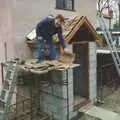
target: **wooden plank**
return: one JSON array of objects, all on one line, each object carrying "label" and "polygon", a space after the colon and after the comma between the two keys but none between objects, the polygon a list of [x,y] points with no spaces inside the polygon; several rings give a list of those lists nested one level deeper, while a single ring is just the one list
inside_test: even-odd
[{"label": "wooden plank", "polygon": [[85,44],[90,42],[87,41],[81,41],[77,42],[72,42],[72,44]]},{"label": "wooden plank", "polygon": [[27,71],[25,72],[30,72],[36,74],[45,74],[49,72],[49,71],[63,69],[61,70],[65,69],[64,70],[66,69],[73,68],[78,66],[78,64],[69,63],[65,63],[58,61],[53,60],[55,61],[43,61],[42,63],[38,63],[32,62],[32,59],[31,61],[31,65],[29,60],[29,62],[25,62],[27,63],[25,65],[21,65],[20,68],[22,70]]}]

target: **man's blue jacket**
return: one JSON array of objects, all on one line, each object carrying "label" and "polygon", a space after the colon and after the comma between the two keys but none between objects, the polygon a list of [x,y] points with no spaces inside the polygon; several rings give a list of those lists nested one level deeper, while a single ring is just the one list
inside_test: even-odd
[{"label": "man's blue jacket", "polygon": [[54,19],[50,17],[45,18],[44,20],[37,24],[36,31],[37,37],[41,36],[46,40],[48,40],[48,42],[52,40],[52,36],[57,33],[58,37],[59,41],[60,39],[60,43],[64,49],[65,46],[64,41],[62,34],[62,30],[61,27],[57,28],[54,23]]}]

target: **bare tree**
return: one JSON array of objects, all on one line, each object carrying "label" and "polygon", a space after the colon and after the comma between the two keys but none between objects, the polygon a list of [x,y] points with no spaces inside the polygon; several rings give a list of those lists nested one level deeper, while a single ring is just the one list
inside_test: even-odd
[{"label": "bare tree", "polygon": [[107,9],[110,10],[108,9],[114,7],[114,5],[116,2],[116,0],[97,0],[97,8],[99,12],[103,12],[103,10]]}]

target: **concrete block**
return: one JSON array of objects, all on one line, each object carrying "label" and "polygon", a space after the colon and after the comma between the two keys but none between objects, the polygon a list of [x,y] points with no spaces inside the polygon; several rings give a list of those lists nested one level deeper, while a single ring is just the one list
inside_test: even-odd
[{"label": "concrete block", "polygon": [[[60,109],[59,108],[58,113],[61,111],[67,115],[68,114],[68,110],[69,108],[69,112],[74,112],[73,111],[73,105],[74,107],[73,103],[71,106],[70,103],[68,107],[67,105],[64,109]],[[70,114],[70,113],[69,113],[69,114]]]},{"label": "concrete block", "polygon": [[97,89],[95,87],[94,89],[90,89],[89,95],[89,99],[93,101],[94,103],[95,98],[96,100],[97,94]]},{"label": "concrete block", "polygon": [[92,74],[96,74],[96,67],[94,68],[89,69],[89,74],[91,77]]},{"label": "concrete block", "polygon": [[54,118],[58,120],[67,120],[67,116],[62,110],[58,113],[54,114]]},{"label": "concrete block", "polygon": [[67,73],[64,69],[64,71],[60,71],[56,70],[57,71],[53,71],[51,72],[52,76],[52,80],[58,82],[63,81],[61,82],[66,81],[67,77],[66,74],[67,76],[66,72]]},{"label": "concrete block", "polygon": [[40,90],[46,93],[52,94],[52,87],[53,86],[49,85],[46,87],[41,87]]},{"label": "concrete block", "polygon": [[63,86],[59,85],[54,85],[53,88],[53,95],[61,97],[65,99],[67,99],[67,91],[68,89],[68,96],[72,96],[73,94],[73,84],[69,84],[67,89],[67,86],[68,85],[61,85]]},{"label": "concrete block", "polygon": [[89,60],[90,62],[95,61],[96,61],[96,54],[91,54],[93,55],[89,55]]},{"label": "concrete block", "polygon": [[89,89],[92,90],[90,89],[95,90],[97,89],[97,85],[96,80],[95,82],[91,82],[89,85]]},{"label": "concrete block", "polygon": [[44,101],[45,103],[49,105],[49,104],[52,105],[57,106],[59,108],[63,108],[67,106],[67,101],[65,99],[61,99],[57,97],[43,93],[40,98],[40,101]]},{"label": "concrete block", "polygon": [[[66,120],[68,117],[67,115],[69,115],[69,120],[70,119],[72,118],[73,109],[73,105],[69,106],[67,109],[67,107],[63,109],[59,109],[57,112],[57,114],[56,114],[59,120]],[[67,113],[69,112],[69,114]],[[69,108],[69,111],[68,110]]]},{"label": "concrete block", "polygon": [[67,104],[67,98],[66,100],[62,99],[56,97],[51,95],[45,94],[42,93],[40,99],[40,104],[41,110],[42,110],[50,114],[52,114],[56,117],[55,118],[60,120],[63,119],[61,120],[66,120],[67,114],[67,109],[69,103],[69,112],[72,112],[73,110],[73,94],[71,95],[69,95],[68,102]]},{"label": "concrete block", "polygon": [[97,67],[97,63],[96,60],[90,60],[89,63],[89,69],[96,68]]},{"label": "concrete block", "polygon": [[97,80],[96,76],[97,78],[96,72],[96,68],[91,68],[93,69],[89,69],[89,74],[90,72],[89,79],[89,97],[92,101],[93,100],[96,98],[97,94]]},{"label": "concrete block", "polygon": [[95,55],[96,56],[97,55],[96,50],[95,48],[90,48],[89,51],[89,56],[94,56]]},{"label": "concrete block", "polygon": [[91,60],[91,57],[94,57],[95,59],[96,55],[96,43],[94,42],[90,42],[89,45],[89,55]]},{"label": "concrete block", "polygon": [[69,70],[65,70],[59,71],[60,70],[53,71],[51,72],[52,80],[57,83],[66,82],[70,83],[71,82],[73,81],[73,70],[71,69],[67,69]]},{"label": "concrete block", "polygon": [[[47,87],[41,89],[41,91],[43,91],[52,95],[60,97],[66,98],[67,94],[67,89],[68,89],[68,94],[73,94],[73,82],[71,83],[69,83],[68,86],[66,85],[52,84],[51,84]],[[67,88],[67,87],[68,87],[68,88]]]},{"label": "concrete block", "polygon": [[94,42],[89,42],[89,48],[94,48],[95,50],[96,46],[96,43]]},{"label": "concrete block", "polygon": [[89,79],[90,83],[91,82],[97,81],[97,74],[94,70],[94,74],[90,74]]},{"label": "concrete block", "polygon": [[[66,120],[67,116],[67,106],[64,108],[60,108],[58,105],[56,106],[48,104],[44,103],[46,102],[41,102],[41,110],[42,110],[47,113],[53,115],[54,117],[55,118],[59,120]],[[72,111],[73,109],[73,107],[69,107],[69,111]]]}]

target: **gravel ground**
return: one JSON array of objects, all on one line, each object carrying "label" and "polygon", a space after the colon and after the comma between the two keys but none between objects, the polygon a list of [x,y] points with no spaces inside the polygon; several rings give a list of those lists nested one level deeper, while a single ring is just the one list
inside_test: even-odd
[{"label": "gravel ground", "polygon": [[110,95],[105,98],[104,100],[104,104],[100,105],[100,107],[104,108],[111,111],[116,112],[120,114],[120,88],[118,89]]}]

